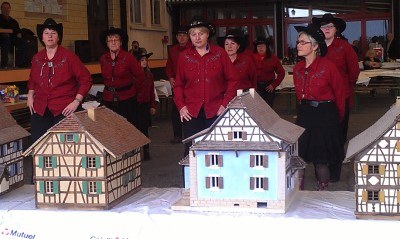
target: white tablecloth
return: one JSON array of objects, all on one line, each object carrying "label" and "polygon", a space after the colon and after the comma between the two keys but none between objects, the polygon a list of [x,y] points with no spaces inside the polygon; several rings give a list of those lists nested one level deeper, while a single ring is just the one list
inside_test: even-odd
[{"label": "white tablecloth", "polygon": [[[355,219],[354,213],[355,207],[354,192],[340,191],[327,192],[307,191],[300,192],[286,214],[225,213],[215,213],[182,211],[174,211],[169,208],[182,197],[183,189],[177,188],[144,188],[109,211],[94,211],[57,209],[35,209],[34,191],[32,185],[26,185],[5,195],[0,196],[0,239],[30,238],[37,239],[72,239],[85,238],[89,239],[122,238],[128,239],[151,238],[242,238],[266,238],[270,236],[290,238],[305,238],[309,239],[318,238],[351,238],[391,238],[400,225],[399,221],[387,221]],[[20,235],[32,235],[24,237]],[[20,237],[15,236],[18,232]]]}]

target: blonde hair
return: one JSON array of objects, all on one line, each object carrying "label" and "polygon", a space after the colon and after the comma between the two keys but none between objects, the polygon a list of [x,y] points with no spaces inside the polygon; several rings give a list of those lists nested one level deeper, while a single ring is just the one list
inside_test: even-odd
[{"label": "blonde hair", "polygon": [[208,28],[203,26],[199,27],[190,28],[188,32],[189,34],[190,35],[195,29],[199,29],[202,33],[203,32],[210,34],[210,32]]}]

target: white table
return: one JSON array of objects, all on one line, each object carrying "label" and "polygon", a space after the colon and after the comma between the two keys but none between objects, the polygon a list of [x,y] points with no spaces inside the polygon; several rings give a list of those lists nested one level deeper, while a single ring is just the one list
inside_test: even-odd
[{"label": "white table", "polygon": [[186,211],[180,212],[171,210],[171,206],[181,198],[184,189],[176,188],[144,188],[135,194],[108,211],[99,211],[56,209],[41,210],[35,208],[34,191],[32,185],[27,185],[0,197],[0,238],[9,239],[18,238],[9,234],[16,232],[34,236],[34,239],[109,238],[130,239],[153,238],[257,238],[266,238],[270,236],[289,238],[295,238],[320,239],[323,232],[324,239],[336,238],[391,238],[395,234],[400,222],[388,220],[383,221],[355,219],[354,213],[355,209],[354,192],[344,191],[301,191],[286,214],[219,213]]}]

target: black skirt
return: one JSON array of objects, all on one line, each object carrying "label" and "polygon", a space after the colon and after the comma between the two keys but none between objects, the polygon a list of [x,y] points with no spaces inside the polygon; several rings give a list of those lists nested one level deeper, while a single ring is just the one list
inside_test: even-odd
[{"label": "black skirt", "polygon": [[308,105],[299,105],[298,108],[297,119],[296,124],[306,129],[299,139],[299,156],[303,158],[307,163],[324,164],[331,165],[343,161],[344,157],[343,137],[342,136],[341,125],[339,121],[338,110],[334,102],[330,103],[324,103],[317,106],[319,107],[315,107]]}]

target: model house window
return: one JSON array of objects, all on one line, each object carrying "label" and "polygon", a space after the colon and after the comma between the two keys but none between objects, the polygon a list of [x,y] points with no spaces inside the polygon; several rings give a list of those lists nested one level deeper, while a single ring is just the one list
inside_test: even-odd
[{"label": "model house window", "polygon": [[368,201],[379,201],[379,191],[368,191]]},{"label": "model house window", "polygon": [[52,182],[46,181],[45,184],[45,192],[49,194],[55,193],[54,192],[54,182]]},{"label": "model house window", "polygon": [[160,0],[150,0],[151,6],[151,15],[152,19],[151,23],[154,25],[159,25],[160,23],[160,17],[161,11],[160,6],[161,8]]},{"label": "model house window", "polygon": [[223,156],[218,154],[210,154],[205,156],[205,163],[206,167],[222,167],[223,165]]},{"label": "model house window", "polygon": [[219,176],[209,176],[211,177],[206,177],[206,188],[209,189],[222,189],[223,187],[223,178]]},{"label": "model house window", "polygon": [[57,166],[57,157],[55,156],[38,156],[38,167],[43,169],[44,168],[48,168],[46,169],[52,168],[56,168]]},{"label": "model house window", "polygon": [[96,194],[97,192],[97,186],[96,182],[89,182],[89,194]]},{"label": "model house window", "polygon": [[131,23],[142,23],[142,14],[141,16],[142,11],[141,4],[141,0],[131,0],[130,3],[130,19]]},{"label": "model house window", "polygon": [[260,167],[267,168],[268,166],[268,155],[250,155],[250,166],[251,168],[256,167]]},{"label": "model house window", "polygon": [[368,165],[368,174],[379,174],[379,165]]},{"label": "model house window", "polygon": [[81,165],[83,168],[90,169],[96,169],[100,168],[100,157],[97,156],[93,157],[89,157],[85,156],[83,157],[82,158]]},{"label": "model house window", "polygon": [[246,140],[247,138],[247,132],[243,131],[230,131],[232,132],[228,132],[228,140]]},{"label": "model house window", "polygon": [[74,135],[72,134],[66,134],[66,142],[74,142]]},{"label": "model house window", "polygon": [[16,163],[9,165],[9,173],[11,177],[16,175],[20,174],[20,165],[21,163],[19,162],[17,163]]},{"label": "model house window", "polygon": [[79,141],[79,136],[78,134],[68,133],[66,134],[61,134],[59,135],[61,143],[62,142],[75,142],[75,143]]},{"label": "model house window", "polygon": [[266,177],[250,177],[250,189],[253,190],[268,190],[268,178]]}]

